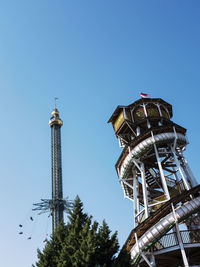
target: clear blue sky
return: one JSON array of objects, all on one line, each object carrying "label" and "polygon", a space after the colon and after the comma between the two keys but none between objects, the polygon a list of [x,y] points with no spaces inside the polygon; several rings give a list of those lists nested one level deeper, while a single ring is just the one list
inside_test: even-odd
[{"label": "clear blue sky", "polygon": [[[127,105],[138,99],[140,92],[149,93],[151,97],[160,97],[172,104],[174,113],[173,121],[187,128],[190,144],[187,148],[186,156],[195,175],[199,181],[200,126],[199,122],[200,76],[200,0],[125,0],[29,0],[2,0],[0,4],[0,100],[1,122],[0,141],[1,147],[0,160],[1,164],[0,187],[1,213],[0,225],[1,237],[0,247],[1,255],[1,267],[28,267],[36,261],[36,247],[42,248],[45,235],[51,232],[51,221],[44,215],[34,217],[35,221],[31,222],[28,217],[31,213],[32,203],[51,197],[50,132],[48,122],[54,104],[53,99],[55,95],[59,98],[58,105],[64,124],[62,128],[62,145],[64,194],[72,199],[78,194],[84,203],[85,211],[93,215],[96,220],[100,222],[105,218],[112,231],[118,230],[120,243],[122,245],[133,226],[132,203],[124,198],[114,167],[116,161],[121,152],[111,126],[106,122],[118,104]],[[23,223],[25,227],[24,236],[18,236],[18,223]],[[25,240],[29,235],[33,236],[31,241]]]}]

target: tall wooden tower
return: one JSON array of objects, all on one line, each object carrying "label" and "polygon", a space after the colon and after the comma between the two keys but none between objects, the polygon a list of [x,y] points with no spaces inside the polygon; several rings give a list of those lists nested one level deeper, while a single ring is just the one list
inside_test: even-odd
[{"label": "tall wooden tower", "polygon": [[116,135],[123,150],[116,164],[116,168],[121,186],[125,197],[134,202],[134,228],[130,234],[125,244],[127,251],[130,253],[133,265],[142,267],[151,266],[173,267],[184,266],[200,266],[200,221],[198,213],[200,209],[200,188],[191,170],[183,153],[188,143],[186,135],[186,129],[175,123],[171,120],[172,116],[172,105],[159,98],[144,98],[136,101],[132,104],[127,106],[118,106],[109,120],[112,124]]}]

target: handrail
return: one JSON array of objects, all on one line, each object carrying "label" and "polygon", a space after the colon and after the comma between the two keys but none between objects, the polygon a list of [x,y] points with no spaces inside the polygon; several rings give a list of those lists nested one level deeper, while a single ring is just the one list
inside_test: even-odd
[{"label": "handrail", "polygon": [[197,230],[181,231],[181,237],[184,245],[185,244],[196,243],[200,243],[200,229],[195,229]]},{"label": "handrail", "polygon": [[[155,252],[156,251],[157,251],[175,246],[176,246],[179,244],[176,232],[174,232],[166,234],[162,237],[155,243],[153,248]],[[180,231],[181,237],[183,244],[188,244],[199,243],[200,245],[200,229],[196,230],[184,230]]]},{"label": "handrail", "polygon": [[148,250],[156,241],[174,226],[175,223],[175,215],[178,220],[178,223],[182,221],[187,217],[196,212],[200,209],[200,197],[196,197],[196,198],[189,201],[180,206],[175,209],[175,214],[174,216],[173,212],[170,213],[164,217],[157,223],[148,229],[138,240],[136,244],[132,247],[130,251],[131,253],[131,257],[133,260],[133,266],[136,266],[141,257],[141,253],[144,251]]}]

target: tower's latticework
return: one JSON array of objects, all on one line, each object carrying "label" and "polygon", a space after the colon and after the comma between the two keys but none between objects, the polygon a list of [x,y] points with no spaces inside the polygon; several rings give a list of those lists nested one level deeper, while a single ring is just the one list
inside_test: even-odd
[{"label": "tower's latticework", "polygon": [[61,128],[63,124],[62,120],[60,119],[58,109],[57,111],[56,107],[52,113],[52,116],[49,122],[49,124],[51,128],[51,147],[52,159],[51,157],[52,163],[52,199],[55,204],[53,209],[52,210],[52,220],[53,230],[63,219],[63,212],[64,208],[63,201],[62,177],[62,173],[61,152]]},{"label": "tower's latticework", "polygon": [[116,164],[116,168],[121,186],[124,192],[124,196],[134,202],[134,228],[130,234],[125,244],[126,249],[130,253],[133,265],[142,267],[149,266],[175,267],[182,266],[200,266],[200,220],[199,216],[200,204],[200,188],[183,154],[187,144],[186,129],[171,121],[172,115],[172,106],[161,99],[153,99],[148,98],[138,100],[132,104],[127,106],[118,106],[108,122],[112,123],[116,135],[123,150]]},{"label": "tower's latticework", "polygon": [[50,211],[52,216],[52,226],[53,232],[55,229],[63,219],[63,213],[64,211],[68,211],[71,206],[71,202],[67,199],[63,199],[62,178],[62,170],[61,147],[61,128],[63,124],[63,123],[59,116],[59,112],[56,106],[52,113],[52,117],[50,119],[49,124],[51,128],[51,156],[52,178],[52,199],[42,199],[42,201],[43,202],[34,204],[37,207],[32,210],[38,210],[42,213],[45,212]]}]

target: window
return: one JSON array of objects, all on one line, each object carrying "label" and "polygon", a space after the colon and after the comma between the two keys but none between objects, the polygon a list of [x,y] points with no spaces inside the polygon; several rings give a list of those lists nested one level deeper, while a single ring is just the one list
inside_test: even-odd
[{"label": "window", "polygon": [[161,112],[163,117],[167,119],[169,119],[168,113],[167,113],[166,109],[162,106],[160,106]]},{"label": "window", "polygon": [[134,120],[137,121],[145,118],[144,108],[142,107],[138,107],[138,109],[137,107],[133,113]]},{"label": "window", "polygon": [[152,104],[148,104],[146,107],[147,113],[149,118],[150,117],[160,117],[159,111],[156,105]]},{"label": "window", "polygon": [[124,121],[123,111],[121,111],[121,112],[117,118],[114,123],[114,127],[116,133],[117,131]]},{"label": "window", "polygon": [[127,110],[125,110],[126,115],[126,119],[129,121],[132,121],[131,114],[130,115],[130,110],[125,109]]}]

